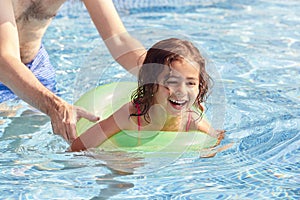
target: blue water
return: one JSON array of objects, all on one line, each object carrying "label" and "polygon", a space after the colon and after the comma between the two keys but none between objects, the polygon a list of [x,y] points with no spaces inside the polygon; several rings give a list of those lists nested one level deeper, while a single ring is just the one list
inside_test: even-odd
[{"label": "blue water", "polygon": [[[124,153],[91,152],[87,153],[66,153],[67,143],[52,133],[49,118],[28,106],[21,101],[10,102],[0,106],[0,199],[232,199],[300,199],[300,86],[300,2],[296,0],[167,0],[163,1],[153,0],[115,0],[116,5],[128,30],[148,47],[158,40],[169,37],[177,37],[189,39],[203,51],[209,60],[209,71],[216,80],[215,91],[210,97],[208,104],[208,116],[215,127],[227,129],[227,136],[221,145],[234,144],[227,150],[220,152],[213,158],[200,158],[198,153],[178,156],[166,155],[157,158],[147,159]],[[57,70],[59,95],[73,104],[84,92],[100,84],[128,78],[128,74],[117,64],[111,58],[98,35],[83,6],[74,0],[66,3],[51,25],[44,39],[45,45]]]}]

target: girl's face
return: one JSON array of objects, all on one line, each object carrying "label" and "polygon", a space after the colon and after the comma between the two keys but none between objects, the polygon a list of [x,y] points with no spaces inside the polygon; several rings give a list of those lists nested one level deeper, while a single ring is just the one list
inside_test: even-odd
[{"label": "girl's face", "polygon": [[155,102],[163,106],[170,115],[177,115],[184,111],[188,110],[194,103],[199,92],[199,68],[191,63],[183,59],[172,62],[171,68],[166,67],[166,69],[158,76],[159,85],[157,93],[154,96]]}]

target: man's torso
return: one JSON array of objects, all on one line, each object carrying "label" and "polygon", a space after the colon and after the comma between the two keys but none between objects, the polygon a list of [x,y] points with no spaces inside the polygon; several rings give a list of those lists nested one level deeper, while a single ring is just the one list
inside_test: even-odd
[{"label": "man's torso", "polygon": [[41,44],[41,40],[45,32],[51,21],[58,11],[61,6],[66,0],[12,0],[13,4],[15,17],[17,24],[19,37],[20,49],[21,58],[23,63],[28,63],[34,58],[37,53],[39,49]]}]

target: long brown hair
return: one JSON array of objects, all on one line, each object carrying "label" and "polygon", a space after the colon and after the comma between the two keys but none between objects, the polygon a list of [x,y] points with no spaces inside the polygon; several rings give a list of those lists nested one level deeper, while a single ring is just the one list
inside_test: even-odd
[{"label": "long brown hair", "polygon": [[158,76],[162,73],[166,66],[170,67],[173,61],[181,59],[184,59],[190,62],[196,63],[196,64],[199,69],[199,93],[194,104],[197,109],[203,111],[201,103],[206,100],[208,91],[210,86],[210,77],[207,73],[205,67],[205,60],[199,51],[192,43],[188,41],[175,38],[171,38],[160,41],[152,46],[147,52],[146,57],[141,68],[139,72],[138,81],[138,87],[133,93],[131,97],[133,104],[139,106],[139,113],[134,113],[130,116],[137,116],[144,115],[146,120],[148,117],[148,111],[154,102],[154,94],[157,92],[159,84],[158,83]]}]

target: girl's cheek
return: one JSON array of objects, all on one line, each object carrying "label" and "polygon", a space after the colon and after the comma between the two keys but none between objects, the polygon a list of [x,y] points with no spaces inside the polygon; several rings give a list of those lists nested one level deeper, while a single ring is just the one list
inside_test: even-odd
[{"label": "girl's cheek", "polygon": [[159,87],[159,89],[155,95],[154,94],[155,98],[155,102],[160,104],[165,102],[168,97],[169,97],[170,93],[170,89],[166,87],[162,86],[163,87]]},{"label": "girl's cheek", "polygon": [[164,88],[162,90],[164,91],[161,91],[165,94],[168,94],[173,90],[169,87],[165,86],[161,87]]},{"label": "girl's cheek", "polygon": [[199,93],[199,90],[198,89],[194,89],[190,91],[190,96],[191,96],[193,100],[197,100],[196,99]]}]

